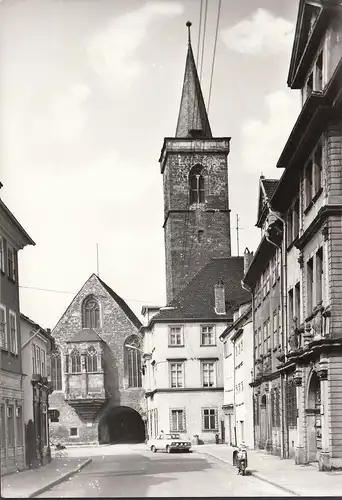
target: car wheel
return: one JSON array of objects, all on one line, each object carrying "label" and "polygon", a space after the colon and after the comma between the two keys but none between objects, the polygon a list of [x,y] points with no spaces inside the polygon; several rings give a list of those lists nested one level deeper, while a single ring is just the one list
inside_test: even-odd
[{"label": "car wheel", "polygon": [[171,449],[170,446],[167,446],[166,448],[166,452],[169,453],[171,453]]},{"label": "car wheel", "polygon": [[151,451],[154,453],[157,451],[155,446],[153,444],[151,447]]}]

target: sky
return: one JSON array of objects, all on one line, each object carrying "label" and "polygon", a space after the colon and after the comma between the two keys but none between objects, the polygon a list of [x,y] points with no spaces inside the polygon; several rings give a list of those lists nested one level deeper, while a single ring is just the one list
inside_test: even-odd
[{"label": "sky", "polygon": [[[0,0],[0,162],[1,198],[36,243],[19,252],[20,306],[23,313],[45,328],[53,328],[79,289],[97,268],[96,244],[99,249],[99,273],[101,278],[122,297],[139,317],[143,305],[165,305],[165,269],[162,178],[158,160],[164,137],[175,136],[184,73],[187,44],[186,20],[192,21],[192,41],[195,57],[197,53],[201,1],[195,0]],[[231,151],[228,158],[231,219],[232,255],[237,255],[236,215],[239,215],[240,256],[246,247],[254,251],[260,240],[260,232],[256,227],[259,175],[278,179],[282,172],[275,166],[300,109],[300,94],[286,85],[299,0],[222,0],[209,115],[213,136],[231,136]],[[208,98],[214,46],[218,0],[209,0],[201,80],[205,103]]]}]

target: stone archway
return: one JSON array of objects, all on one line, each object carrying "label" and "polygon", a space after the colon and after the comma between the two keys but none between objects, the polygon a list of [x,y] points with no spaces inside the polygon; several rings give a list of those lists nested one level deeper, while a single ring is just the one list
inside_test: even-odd
[{"label": "stone archway", "polygon": [[132,408],[124,406],[108,406],[103,412],[99,420],[98,433],[99,444],[140,443],[145,441],[145,424],[140,414]]},{"label": "stone archway", "polygon": [[308,462],[315,462],[319,461],[319,456],[322,449],[322,436],[320,408],[321,404],[321,389],[319,377],[315,371],[313,371],[309,380],[307,399],[307,406],[305,411],[306,415],[307,442],[308,458]]}]

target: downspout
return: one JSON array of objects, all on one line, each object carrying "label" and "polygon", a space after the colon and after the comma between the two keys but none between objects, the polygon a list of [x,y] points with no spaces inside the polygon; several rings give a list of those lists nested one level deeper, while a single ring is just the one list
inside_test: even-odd
[{"label": "downspout", "polygon": [[[274,242],[270,241],[266,234],[266,240],[280,249],[282,266],[280,279],[281,283],[282,311],[282,345],[286,356],[288,352],[287,337],[288,326],[287,323],[287,255],[286,251],[287,233],[286,221],[274,211],[271,206],[262,182],[259,182],[262,188],[265,196],[267,206],[270,214],[277,218],[282,223],[283,229],[283,241],[281,246],[276,245]],[[287,371],[285,374],[281,376],[281,406],[282,410],[281,427],[281,444],[282,458],[286,458],[288,455],[288,434],[286,440],[285,435],[286,420],[285,415],[285,388],[287,381]],[[285,378],[285,384],[283,383]]]}]

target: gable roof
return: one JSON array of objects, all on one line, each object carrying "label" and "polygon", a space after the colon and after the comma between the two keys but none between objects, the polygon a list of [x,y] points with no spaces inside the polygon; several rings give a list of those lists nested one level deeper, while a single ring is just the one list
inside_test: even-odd
[{"label": "gable roof", "polygon": [[[237,305],[250,301],[250,294],[242,288],[241,283],[244,272],[244,261],[243,257],[228,257],[230,258],[213,259],[203,268],[199,271],[188,285],[172,300],[168,306],[174,308],[162,310],[150,320],[153,321],[197,319],[208,320],[231,320],[233,316],[233,311]],[[214,287],[222,279],[225,289],[226,314],[216,314],[215,309],[215,302]]]},{"label": "gable roof", "polygon": [[103,342],[102,338],[100,337],[94,329],[90,328],[84,328],[73,336],[71,339],[67,341],[67,343],[84,342]]},{"label": "gable roof", "polygon": [[118,295],[102,280],[96,275],[97,278],[102,285],[105,289],[120,307],[135,326],[139,329],[142,325],[140,321],[134,313],[123,299]]},{"label": "gable roof", "polygon": [[[182,94],[176,132],[176,138],[181,138],[192,137],[191,131],[194,130],[198,131],[198,137],[211,138],[212,134],[206,109],[196,67],[189,34],[189,39]],[[191,24],[186,24],[190,28]]]},{"label": "gable roof", "polygon": [[260,176],[259,185],[259,190],[258,213],[256,226],[261,227],[265,219],[267,213],[266,206],[266,200],[265,196],[267,197],[267,201],[271,199],[279,183],[279,179],[265,179],[264,176]]}]

